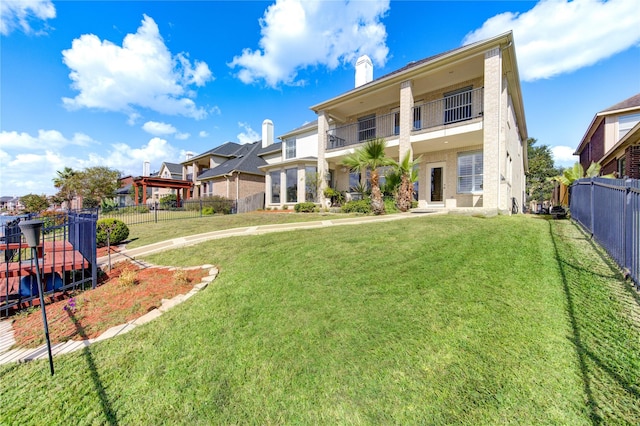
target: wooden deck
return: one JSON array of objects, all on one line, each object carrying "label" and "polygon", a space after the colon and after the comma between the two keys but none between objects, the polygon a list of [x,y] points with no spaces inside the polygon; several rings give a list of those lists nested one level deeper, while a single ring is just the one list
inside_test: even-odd
[{"label": "wooden deck", "polygon": [[[63,274],[70,271],[84,269],[90,267],[89,261],[67,241],[56,241],[54,242],[45,242],[37,248],[39,268],[42,274],[52,274],[54,273]],[[4,299],[9,296],[18,294],[20,286],[20,278],[31,275],[35,276],[37,272],[34,258],[26,260],[0,263],[0,298]],[[0,250],[30,250],[27,245],[19,243],[0,244]]]}]

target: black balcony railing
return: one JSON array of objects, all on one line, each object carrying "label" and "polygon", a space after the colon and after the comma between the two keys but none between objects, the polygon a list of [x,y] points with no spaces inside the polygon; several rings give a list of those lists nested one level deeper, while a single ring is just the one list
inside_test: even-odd
[{"label": "black balcony railing", "polygon": [[[454,94],[435,101],[427,102],[414,105],[412,112],[412,131],[416,132],[453,124],[469,120],[483,116],[483,87]],[[368,117],[355,123],[335,127],[327,131],[327,150],[338,149],[361,143],[369,139],[377,137],[384,138],[390,138],[399,135],[400,123],[399,112],[393,112],[388,114]]]}]

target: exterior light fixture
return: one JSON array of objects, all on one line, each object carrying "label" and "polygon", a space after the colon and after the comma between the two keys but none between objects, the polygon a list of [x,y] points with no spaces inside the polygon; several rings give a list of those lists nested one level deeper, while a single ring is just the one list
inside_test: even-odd
[{"label": "exterior light fixture", "polygon": [[54,370],[49,333],[44,300],[44,294],[37,250],[37,248],[40,242],[40,235],[43,224],[43,220],[30,220],[19,222],[19,227],[26,240],[27,244],[31,249],[31,254],[36,266],[36,275],[39,295],[46,341],[47,345],[50,369],[51,375],[54,376]]}]

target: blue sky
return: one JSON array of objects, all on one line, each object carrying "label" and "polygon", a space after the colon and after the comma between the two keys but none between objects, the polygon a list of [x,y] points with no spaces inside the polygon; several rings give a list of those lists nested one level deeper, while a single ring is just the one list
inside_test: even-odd
[{"label": "blue sky", "polygon": [[56,194],[51,180],[66,166],[79,170],[103,164],[127,175],[141,175],[143,162],[150,161],[152,171],[157,171],[163,162],[181,162],[188,150],[198,154],[228,141],[244,143],[260,139],[261,122],[268,118],[274,122],[276,137],[317,118],[309,107],[353,88],[355,59],[365,53],[374,61],[374,79],[416,60],[511,30],[514,34],[529,136],[552,148],[557,165],[573,165],[572,153],[596,113],[640,92],[640,17],[636,0],[511,1],[318,1],[278,0],[270,2],[226,1],[89,1],[1,0],[0,11],[0,195]]}]

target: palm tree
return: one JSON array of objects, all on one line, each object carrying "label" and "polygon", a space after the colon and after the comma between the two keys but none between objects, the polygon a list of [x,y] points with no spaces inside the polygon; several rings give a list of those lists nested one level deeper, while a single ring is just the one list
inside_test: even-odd
[{"label": "palm tree", "polygon": [[[591,178],[600,176],[601,165],[593,161],[585,173],[582,165],[578,162],[576,162],[573,167],[565,169],[561,175],[549,179],[554,180],[559,182],[569,188],[577,180],[584,178]],[[615,174],[606,174],[599,177],[608,178],[614,178]],[[567,196],[566,205],[570,204]],[[564,205],[564,200],[562,200]]]},{"label": "palm tree", "polygon": [[387,175],[387,182],[394,182],[393,192],[396,199],[396,205],[400,211],[405,212],[411,208],[413,200],[414,190],[413,184],[418,180],[416,165],[420,162],[421,156],[412,161],[410,159],[410,153],[408,150],[401,162],[394,162],[394,171],[389,175]]},{"label": "palm tree", "polygon": [[385,153],[386,141],[381,138],[375,138],[367,141],[365,145],[343,159],[342,164],[350,168],[351,171],[360,173],[370,171],[369,181],[371,189],[371,206],[373,213],[377,215],[385,213],[384,203],[379,185],[379,175],[378,168],[395,164],[393,160],[387,157]]},{"label": "palm tree", "polygon": [[63,200],[67,202],[67,207],[69,208],[71,204],[71,200],[76,196],[78,188],[78,173],[69,167],[65,167],[62,171],[57,171],[57,177],[53,179],[54,187],[58,188],[59,191],[57,195]]}]

